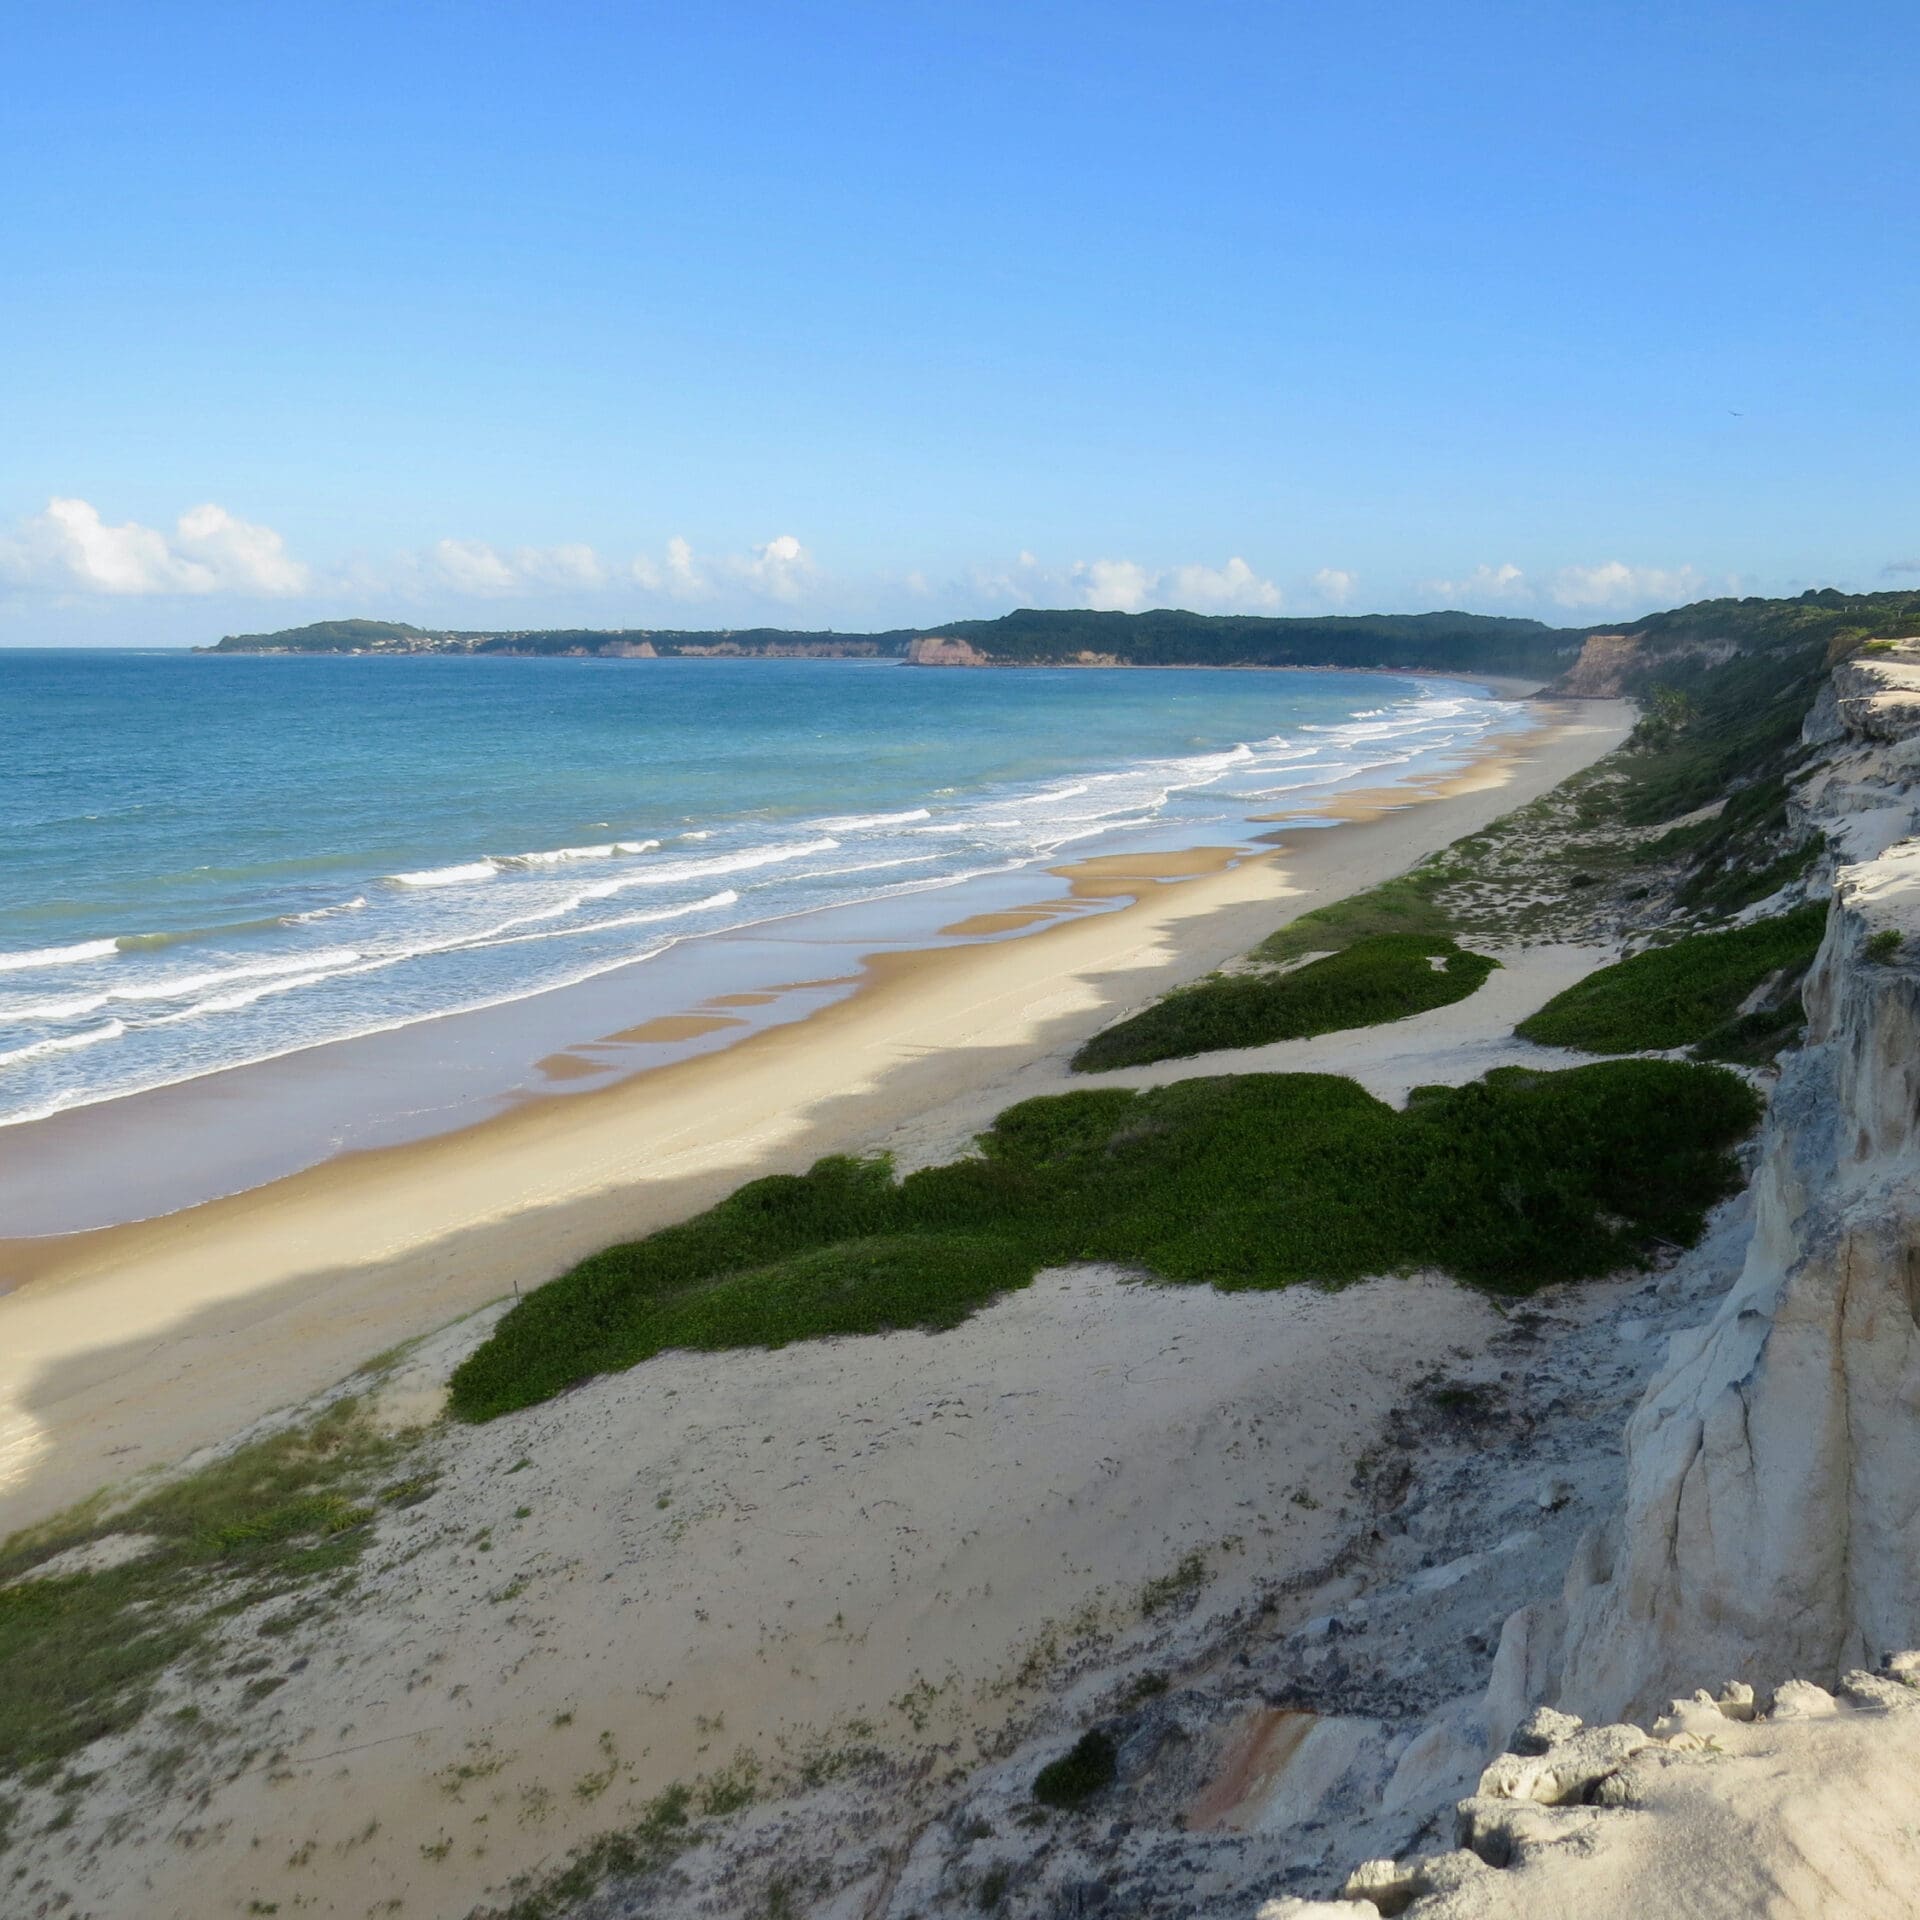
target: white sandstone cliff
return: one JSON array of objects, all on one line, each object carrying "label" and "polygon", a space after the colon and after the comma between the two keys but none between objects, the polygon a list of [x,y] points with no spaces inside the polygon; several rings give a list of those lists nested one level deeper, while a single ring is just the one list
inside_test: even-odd
[{"label": "white sandstone cliff", "polygon": [[1841,666],[1806,729],[1822,763],[1800,789],[1802,805],[1829,833],[1837,859],[1828,932],[1804,992],[1810,1020],[1804,1048],[1789,1060],[1766,1125],[1755,1185],[1754,1231],[1741,1276],[1706,1326],[1677,1338],[1630,1425],[1624,1511],[1584,1543],[1566,1579],[1564,1640],[1556,1674],[1540,1652],[1553,1641],[1552,1609],[1511,1624],[1512,1659],[1530,1668],[1522,1693],[1549,1693],[1592,1719],[1644,1711],[1703,1672],[1756,1683],[1785,1670],[1827,1680],[1920,1639],[1920,1100],[1920,842],[1909,838],[1920,825],[1920,670],[1903,652]]}]

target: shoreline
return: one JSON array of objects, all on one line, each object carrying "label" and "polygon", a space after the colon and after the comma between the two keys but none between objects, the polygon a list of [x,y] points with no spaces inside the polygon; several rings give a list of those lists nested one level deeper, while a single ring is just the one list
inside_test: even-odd
[{"label": "shoreline", "polygon": [[199,645],[183,648],[115,649],[229,659],[364,659],[534,660],[558,662],[621,662],[663,660],[738,663],[769,660],[970,671],[1157,671],[1247,673],[1338,673],[1447,679],[1492,687],[1500,699],[1519,701],[1542,695],[1553,678],[1446,667],[1357,666],[1336,662],[1245,662],[1133,661],[1110,658],[1040,660],[980,659],[913,660],[908,654],[846,651],[692,651],[652,656],[581,651],[564,653],[520,652],[502,648],[473,653],[446,648],[405,649],[229,649]]},{"label": "shoreline", "polygon": [[[1431,791],[1434,777],[1469,766],[1530,726],[1517,681],[1432,682],[1473,696],[1486,710],[1481,737],[1421,752],[1395,771],[1362,768],[1290,795],[1278,811],[1256,812],[1243,797],[1206,820],[1171,818],[1129,823],[1094,837],[1091,846],[884,889],[875,897],[784,904],[707,932],[670,933],[652,949],[593,965],[571,980],[489,994],[463,1006],[377,1017],[360,1031],[296,1038],[241,1059],[204,1064],[0,1124],[0,1294],[21,1282],[21,1258],[9,1244],[150,1220],[270,1183],[347,1154],[449,1134],[541,1098],[579,1096],[678,1061],[722,1051],[764,1028],[807,1018],[863,981],[871,955],[1023,934],[1070,913],[1110,911],[1148,886],[1194,877],[1194,843],[1208,842],[1213,865],[1259,850],[1280,836],[1269,830],[1340,819],[1347,795],[1368,796],[1382,780],[1409,794]],[[1099,879],[1118,853],[1128,885]]]},{"label": "shoreline", "polygon": [[1296,912],[1371,885],[1564,780],[1623,738],[1632,717],[1625,703],[1554,704],[1533,729],[1497,740],[1461,771],[1398,787],[1338,795],[1341,825],[1281,831],[1277,845],[1223,850],[1216,870],[1157,886],[1152,854],[1109,856],[1105,879],[1132,904],[1058,920],[1018,939],[868,955],[853,993],[790,1025],[767,1027],[718,1052],[645,1071],[607,1087],[532,1101],[453,1133],[344,1155],[265,1186],[146,1222],[0,1247],[19,1285],[0,1299],[0,1532],[30,1523],[115,1479],[176,1460],[351,1372],[368,1354],[423,1335],[521,1286],[539,1284],[597,1248],[685,1216],[759,1174],[800,1169],[825,1152],[858,1150],[957,1101],[980,1105],[1025,1064],[1068,1048],[1122,1012],[1241,953]]}]

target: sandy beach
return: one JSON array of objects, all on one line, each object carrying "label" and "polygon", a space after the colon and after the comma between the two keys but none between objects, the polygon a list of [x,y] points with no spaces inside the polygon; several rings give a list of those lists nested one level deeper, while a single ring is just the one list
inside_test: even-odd
[{"label": "sandy beach", "polygon": [[[1323,1604],[1356,1515],[1353,1472],[1436,1370],[1484,1365],[1506,1322],[1485,1296],[1432,1275],[1271,1294],[1156,1285],[1104,1266],[1048,1271],[955,1329],[718,1354],[674,1353],[480,1428],[438,1422],[447,1374],[522,1289],[600,1245],[686,1214],[747,1178],[845,1148],[886,1149],[904,1167],[952,1156],[1009,1101],[1068,1088],[1068,1051],[1112,1017],[1240,953],[1289,915],[1372,884],[1553,786],[1623,736],[1626,707],[1556,707],[1458,775],[1342,799],[1336,823],[1249,846],[1093,859],[1065,869],[1050,917],[1017,939],[873,957],[857,991],[807,1018],[598,1092],[534,1101],[469,1130],[332,1163],[169,1218],[22,1246],[37,1266],[0,1304],[0,1384],[11,1422],[10,1526],[320,1404],[344,1380],[408,1451],[397,1471],[422,1494],[381,1514],[349,1604],[317,1599],[289,1639],[270,1598],[224,1626],[219,1658],[166,1684],[142,1724],[93,1748],[101,1784],[29,1885],[112,1920],[216,1911],[483,1912],[681,1786],[703,1807],[749,1800],[736,1843],[796,1820],[858,1854],[870,1829],[880,1887],[894,1843],[959,1767],[1013,1751],[1081,1699],[1203,1664],[1231,1624]],[[1513,1038],[1513,1024],[1605,957],[1597,947],[1510,947],[1480,992],[1389,1026],[1132,1069],[1107,1081],[1143,1085],[1221,1071],[1345,1071],[1387,1099],[1510,1061],[1567,1062]],[[194,1725],[152,1788],[155,1730]],[[1583,1289],[1575,1314],[1602,1311],[1612,1286]]]},{"label": "sandy beach", "polygon": [[0,1528],[22,1526],[129,1475],[172,1462],[343,1376],[369,1356],[560,1271],[591,1250],[693,1212],[751,1176],[802,1168],[823,1153],[868,1147],[952,1113],[991,1115],[1034,1062],[1059,1057],[1118,1014],[1237,955],[1293,913],[1372,884],[1551,787],[1616,744],[1631,720],[1623,704],[1588,703],[1540,710],[1537,726],[1501,740],[1464,772],[1417,787],[1342,797],[1339,826],[1283,832],[1279,843],[1092,862],[1062,871],[1068,902],[1092,889],[1134,896],[1117,911],[1054,918],[1018,939],[872,958],[852,995],[798,1022],[600,1091],[534,1101],[460,1133],[339,1159],[254,1190],[130,1227],[8,1245],[6,1266],[22,1282],[0,1299]]}]

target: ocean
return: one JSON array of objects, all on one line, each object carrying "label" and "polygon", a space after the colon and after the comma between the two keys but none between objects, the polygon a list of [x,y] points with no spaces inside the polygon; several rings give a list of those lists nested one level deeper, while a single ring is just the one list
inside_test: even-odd
[{"label": "ocean", "polygon": [[1443,769],[1519,714],[1478,687],[1449,679],[1322,672],[914,669],[878,662],[289,658],[19,649],[0,653],[0,1126],[330,1042],[514,1000],[785,917],[856,902],[908,904],[969,880],[1134,846],[1215,843],[1336,790]]}]

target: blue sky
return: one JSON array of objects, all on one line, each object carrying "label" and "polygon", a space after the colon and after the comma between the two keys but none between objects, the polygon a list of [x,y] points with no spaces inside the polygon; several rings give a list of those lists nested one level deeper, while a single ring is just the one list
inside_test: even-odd
[{"label": "blue sky", "polygon": [[725,5],[80,4],[9,11],[0,130],[0,643],[176,643],[347,612],[476,625],[904,625],[1037,603],[1315,611],[1465,605],[1583,624],[1710,592],[1920,584],[1920,165],[1910,130],[1920,11],[1909,5],[1363,4]]}]

